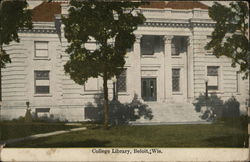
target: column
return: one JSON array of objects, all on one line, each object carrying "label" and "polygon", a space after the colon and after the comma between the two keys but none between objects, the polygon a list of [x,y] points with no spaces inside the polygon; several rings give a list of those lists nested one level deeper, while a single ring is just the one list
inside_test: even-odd
[{"label": "column", "polygon": [[188,37],[187,42],[187,47],[188,45],[187,52],[187,98],[189,102],[193,102],[192,101],[194,98],[194,76],[193,59],[193,42],[192,37]]},{"label": "column", "polygon": [[134,44],[134,56],[133,63],[134,69],[133,67],[134,71],[133,73],[134,83],[134,91],[133,93],[138,95],[138,99],[141,100],[141,52],[140,43],[142,35],[136,35],[136,40]]},{"label": "column", "polygon": [[165,35],[164,38],[164,90],[165,102],[171,102],[172,100],[172,74],[171,57],[171,44],[173,36],[167,35]]}]

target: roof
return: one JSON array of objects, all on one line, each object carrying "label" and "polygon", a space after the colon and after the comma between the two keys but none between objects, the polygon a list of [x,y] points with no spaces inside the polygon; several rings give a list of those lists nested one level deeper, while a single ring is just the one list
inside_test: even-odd
[{"label": "roof", "polygon": [[141,6],[143,7],[141,8],[151,8],[162,9],[166,8],[177,9],[193,9],[195,8],[206,9],[210,8],[208,6],[200,2],[196,1],[168,1],[170,2],[164,1],[157,1],[153,2],[149,2],[149,4]]},{"label": "roof", "polygon": [[34,8],[32,11],[32,20],[35,21],[50,22],[54,21],[55,15],[56,14],[61,14],[61,2],[44,2]]},{"label": "roof", "polygon": [[[50,22],[54,21],[55,15],[56,14],[61,14],[61,3],[64,3],[62,2],[44,2],[39,5],[35,7],[32,11],[32,20],[35,21]],[[156,1],[152,2],[149,2],[149,4],[141,6],[143,8],[149,8],[162,9],[166,8],[177,9],[192,9],[197,8],[204,9],[208,9],[208,6],[200,2],[196,1]]]}]

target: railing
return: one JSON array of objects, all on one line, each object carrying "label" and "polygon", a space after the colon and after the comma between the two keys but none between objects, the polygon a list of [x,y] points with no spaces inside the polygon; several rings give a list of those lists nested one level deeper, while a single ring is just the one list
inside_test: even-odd
[{"label": "railing", "polygon": [[200,9],[196,8],[191,10],[191,9],[186,10],[182,10],[164,9],[145,9],[143,8],[139,10],[144,14],[146,18],[151,18],[155,17],[171,19],[174,18],[184,19],[197,18],[202,18],[209,19],[208,10]]}]

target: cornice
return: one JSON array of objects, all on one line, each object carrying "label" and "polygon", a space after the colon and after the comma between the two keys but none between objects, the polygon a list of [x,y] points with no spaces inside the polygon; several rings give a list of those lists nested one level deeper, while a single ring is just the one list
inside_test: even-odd
[{"label": "cornice", "polygon": [[39,33],[52,34],[56,34],[57,33],[56,29],[19,29],[19,31],[17,32],[24,33]]},{"label": "cornice", "polygon": [[181,22],[183,23],[179,22],[146,22],[141,26],[157,27],[168,27],[183,28],[198,27],[214,27],[215,25],[215,23],[211,23],[197,22],[191,22],[187,23]]}]

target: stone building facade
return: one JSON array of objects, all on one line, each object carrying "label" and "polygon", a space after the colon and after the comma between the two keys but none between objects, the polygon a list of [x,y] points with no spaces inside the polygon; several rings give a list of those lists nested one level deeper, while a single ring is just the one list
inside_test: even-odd
[{"label": "stone building facade", "polygon": [[[200,2],[151,2],[150,5],[143,6],[139,9],[147,19],[144,25],[140,26],[135,32],[136,40],[132,49],[128,50],[126,57],[125,71],[117,80],[118,99],[122,102],[130,102],[136,93],[140,99],[151,106],[153,113],[163,113],[163,110],[155,107],[168,107],[169,113],[165,112],[167,116],[171,116],[171,112],[176,113],[178,105],[185,105],[178,111],[183,111],[184,115],[190,113],[187,111],[194,111],[192,104],[199,96],[205,92],[205,80],[208,80],[208,91],[210,95],[215,94],[222,100],[226,100],[233,96],[240,102],[240,110],[244,113],[246,101],[248,98],[248,80],[243,80],[238,68],[232,68],[230,59],[224,57],[216,58],[211,52],[204,49],[207,42],[211,39],[214,23],[208,16],[208,6]],[[75,121],[85,121],[85,108],[88,103],[95,103],[95,96],[102,94],[102,78],[90,78],[87,83],[83,86],[75,84],[64,72],[63,66],[69,58],[67,53],[64,52],[68,44],[64,36],[63,26],[60,20],[62,14],[67,14],[68,4],[59,2],[46,3],[44,2],[33,8],[33,16],[34,28],[30,30],[23,29],[19,31],[20,43],[13,43],[4,47],[12,59],[12,63],[7,65],[7,68],[2,69],[2,96],[1,119],[10,119],[17,118],[25,114],[26,106],[26,102],[30,102],[30,107],[32,111],[42,116],[47,115],[64,120]],[[113,82],[111,79],[108,83],[110,100],[112,99],[113,87]],[[94,48],[98,45],[93,41],[88,44],[89,48]],[[192,107],[191,109],[185,110],[185,107]]]}]

